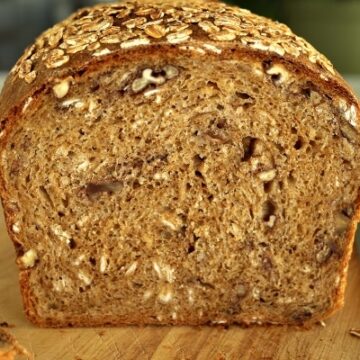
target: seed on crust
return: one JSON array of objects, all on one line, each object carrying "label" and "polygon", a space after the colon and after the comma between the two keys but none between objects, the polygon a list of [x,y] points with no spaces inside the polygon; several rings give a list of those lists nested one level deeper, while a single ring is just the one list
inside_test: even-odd
[{"label": "seed on crust", "polygon": [[214,22],[216,26],[225,26],[236,29],[240,29],[241,31],[241,23],[239,18],[234,16],[227,16],[221,15],[216,17]]},{"label": "seed on crust", "polygon": [[49,35],[48,39],[48,43],[50,47],[54,48],[59,44],[61,39],[62,39],[64,31],[64,28],[62,27],[58,29],[54,29],[54,31]]},{"label": "seed on crust", "polygon": [[201,29],[210,34],[212,34],[220,31],[220,28],[210,21],[206,20],[205,21],[199,22],[198,25]]},{"label": "seed on crust", "polygon": [[87,50],[89,51],[93,51],[99,49],[101,46],[100,42],[95,42],[87,46]]},{"label": "seed on crust", "polygon": [[101,41],[99,42],[106,44],[116,44],[121,42],[121,39],[119,35],[117,34],[112,34],[114,35],[109,35],[105,36],[99,40]]},{"label": "seed on crust", "polygon": [[150,36],[151,37],[158,39],[161,38],[166,35],[166,30],[162,25],[154,24],[152,25],[146,26],[145,29],[146,34]]},{"label": "seed on crust", "polygon": [[136,38],[134,39],[122,42],[120,46],[122,47],[120,48],[126,49],[142,45],[146,45],[150,44],[150,40],[147,38]]},{"label": "seed on crust", "polygon": [[118,19],[122,19],[130,15],[131,13],[131,9],[123,9],[119,11],[116,16]]},{"label": "seed on crust", "polygon": [[36,71],[31,71],[31,72],[26,75],[25,75],[24,79],[26,83],[30,84],[34,82],[36,78],[37,74]]},{"label": "seed on crust", "polygon": [[45,64],[47,68],[56,68],[60,67],[65,64],[70,60],[69,56],[65,54],[64,50],[58,49],[54,49],[56,50],[52,50],[46,57],[45,60]]},{"label": "seed on crust", "polygon": [[82,51],[86,49],[87,45],[85,43],[84,45],[74,46],[73,46],[66,48],[66,53],[69,54],[74,54]]},{"label": "seed on crust", "polygon": [[273,52],[279,55],[279,56],[283,56],[285,55],[285,51],[280,44],[279,44],[274,43],[269,46],[269,51]]},{"label": "seed on crust", "polygon": [[99,18],[99,20],[97,21],[91,21],[90,23],[86,24],[82,27],[82,30],[86,32],[96,32],[107,29],[108,28],[112,26],[113,22],[112,18],[110,17],[106,17],[105,19]]},{"label": "seed on crust", "polygon": [[150,18],[153,20],[157,20],[162,18],[164,17],[164,13],[161,9],[157,9],[152,13],[150,14]]},{"label": "seed on crust", "polygon": [[[176,44],[189,40],[193,30],[197,34],[199,29],[203,30],[211,40],[220,41],[234,41],[238,37],[243,45],[261,51],[272,52],[282,57],[286,54],[296,57],[302,55],[315,65],[320,68],[320,77],[328,81],[331,75],[335,75],[334,68],[327,58],[320,54],[309,44],[303,39],[293,34],[289,28],[285,25],[258,18],[250,12],[245,10],[223,4],[207,4],[205,9],[200,6],[178,6],[160,3],[154,7],[142,4],[127,2],[123,4],[111,4],[80,11],[68,20],[48,30],[29,47],[11,71],[30,84],[34,80],[36,73],[28,74],[32,72],[33,63],[41,58],[47,68],[57,68],[67,63],[70,59],[69,55],[79,53],[87,50],[91,52],[100,48],[99,37],[104,44],[120,44],[123,49],[150,43],[149,39],[143,40],[147,36],[151,39],[160,39],[167,36],[167,41],[171,44]],[[66,52],[62,55],[52,53],[62,50]],[[192,51],[202,52],[196,45]],[[122,24],[114,24],[115,19]],[[139,39],[130,42],[134,38]]]},{"label": "seed on crust", "polygon": [[182,31],[169,34],[168,36],[167,34],[167,39],[169,43],[174,44],[180,43],[188,40],[189,39],[191,34],[192,34],[192,30],[191,29],[187,29]]},{"label": "seed on crust", "polygon": [[132,29],[136,27],[144,24],[148,20],[144,17],[137,17],[123,22],[122,25],[127,27],[128,29]]},{"label": "seed on crust", "polygon": [[143,7],[139,8],[139,9],[135,11],[135,15],[142,16],[146,16],[151,14],[155,12],[156,10],[156,9],[149,7]]},{"label": "seed on crust", "polygon": [[220,31],[220,32],[212,34],[209,35],[209,36],[212,40],[221,41],[231,41],[235,39],[236,38],[236,34],[232,32],[226,31]]},{"label": "seed on crust", "polygon": [[89,34],[79,35],[74,35],[70,37],[67,37],[64,42],[68,45],[73,46],[89,45],[90,44],[97,41],[98,39],[98,35],[95,33],[87,33]]},{"label": "seed on crust", "polygon": [[19,77],[21,78],[25,78],[26,75],[30,73],[33,65],[31,60],[24,60],[26,61],[22,62],[19,68]]}]

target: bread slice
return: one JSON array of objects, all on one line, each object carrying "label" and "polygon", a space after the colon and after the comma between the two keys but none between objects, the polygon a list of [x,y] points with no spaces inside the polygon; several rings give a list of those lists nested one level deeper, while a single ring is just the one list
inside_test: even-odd
[{"label": "bread slice", "polygon": [[41,35],[14,67],[3,89],[0,105],[1,123],[1,193],[9,234],[15,246],[26,315],[36,324],[43,326],[84,326],[134,324],[310,324],[327,317],[343,305],[346,276],[356,222],[359,218],[360,140],[358,131],[359,105],[355,96],[327,59],[283,25],[220,2],[193,1],[162,1],[126,2],[83,9]]}]

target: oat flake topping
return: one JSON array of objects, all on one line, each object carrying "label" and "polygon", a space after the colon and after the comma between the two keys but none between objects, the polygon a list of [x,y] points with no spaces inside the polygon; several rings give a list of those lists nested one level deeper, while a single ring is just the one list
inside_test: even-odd
[{"label": "oat flake topping", "polygon": [[173,44],[180,47],[195,40],[208,41],[209,46],[217,47],[230,42],[249,47],[259,51],[264,51],[282,56],[286,54],[295,57],[303,56],[323,70],[324,76],[328,77],[335,74],[332,64],[303,39],[293,34],[286,25],[253,14],[249,11],[214,1],[193,0],[185,1],[179,0],[171,2],[155,0],[150,2],[144,1],[128,1],[85,8],[79,10],[67,19],[46,31],[36,40],[35,44],[26,49],[24,54],[11,71],[29,84],[35,81],[40,68],[44,66],[49,69],[60,68],[70,62],[72,58],[82,54],[94,56],[103,56],[114,52],[139,46],[147,46],[158,43],[165,44]]}]

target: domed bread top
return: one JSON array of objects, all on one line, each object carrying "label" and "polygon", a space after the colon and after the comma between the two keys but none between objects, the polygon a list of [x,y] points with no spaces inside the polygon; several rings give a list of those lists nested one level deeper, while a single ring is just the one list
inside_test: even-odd
[{"label": "domed bread top", "polygon": [[76,57],[82,54],[91,57],[98,57],[139,46],[150,46],[156,44],[174,44],[179,47],[188,46],[190,50],[203,54],[210,52],[220,53],[230,43],[281,56],[305,59],[322,70],[322,78],[327,79],[335,75],[332,64],[303,39],[293,34],[286,25],[253,14],[249,11],[221,3],[197,0],[185,1],[153,1],[149,4],[145,1],[128,1],[114,4],[100,5],[79,10],[72,16],[43,33],[25,52],[11,72],[29,84],[34,82],[39,72],[63,67]]},{"label": "domed bread top", "polygon": [[221,58],[232,57],[231,53],[245,54],[266,60],[279,60],[296,71],[306,72],[314,83],[322,83],[338,105],[339,111],[345,114],[351,124],[355,126],[359,107],[356,97],[341,76],[334,69],[330,61],[305,40],[297,36],[285,25],[254,14],[247,10],[215,1],[197,0],[154,1],[144,0],[130,0],[112,4],[104,4],[81,9],[62,22],[54,26],[39,36],[33,45],[29,46],[13,68],[4,86],[0,103],[0,113],[3,118],[0,122],[0,129],[4,128],[7,121],[18,109],[22,110],[34,99],[33,95],[47,84],[70,76],[92,64],[98,64],[112,57],[120,56],[130,52],[152,51],[161,48],[161,52],[174,51],[181,53],[188,52],[190,56],[216,56]]}]

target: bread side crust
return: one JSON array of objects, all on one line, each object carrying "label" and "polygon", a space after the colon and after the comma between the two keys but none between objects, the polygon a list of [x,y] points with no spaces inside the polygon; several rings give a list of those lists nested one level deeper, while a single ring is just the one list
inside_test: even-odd
[{"label": "bread side crust", "polygon": [[[122,49],[118,47],[110,54],[99,57],[95,57],[85,51],[78,53],[63,67],[49,70],[40,61],[34,65],[38,75],[30,85],[13,72],[9,75],[0,97],[0,119],[2,126],[6,130],[0,145],[0,151],[4,150],[10,130],[22,122],[22,110],[30,96],[33,100],[29,108],[36,108],[38,99],[50,89],[55,80],[72,76],[76,79],[107,67],[114,66],[120,66],[124,63],[152,57],[154,59],[174,58],[186,54],[195,60],[204,61],[204,56],[220,60],[234,60],[246,57],[251,61],[258,62],[265,60],[282,63],[289,72],[299,72],[307,77],[323,92],[335,98],[342,98],[357,108],[357,126],[360,122],[360,105],[350,88],[338,73],[331,75],[329,71],[313,64],[309,59],[304,56],[296,57],[287,53],[281,56],[272,52],[255,49],[249,46],[245,46],[239,41],[210,41],[203,33],[195,33],[193,37],[187,41],[180,44],[170,44],[166,42],[161,42],[129,49]],[[105,318],[94,319],[88,322],[75,318],[70,321],[63,319],[42,319],[36,311],[36,301],[33,297],[29,283],[32,270],[23,270],[20,265],[20,284],[26,316],[36,325],[54,327],[73,326],[120,325],[117,319]],[[344,252],[340,265],[340,284],[336,293],[333,298],[333,304],[321,318],[315,318],[297,325],[309,326],[330,316],[343,306],[348,267],[353,247],[356,224],[360,219],[360,192],[356,204],[356,210],[346,236]],[[13,217],[10,206],[10,195],[7,191],[4,178],[0,175],[0,195],[3,202],[8,233],[16,248],[16,240],[11,228]],[[203,55],[180,47],[187,47],[198,48],[205,44],[221,49],[221,53],[210,52]],[[131,316],[120,324],[143,324],[143,318]],[[172,324],[183,325],[202,325],[202,322],[187,318],[185,322],[173,321]],[[66,26],[71,26],[71,20],[66,20]],[[193,5],[204,2],[193,0]],[[242,325],[250,325],[246,321]],[[148,0],[145,4],[152,4]],[[101,46],[100,50],[106,47]]]}]

